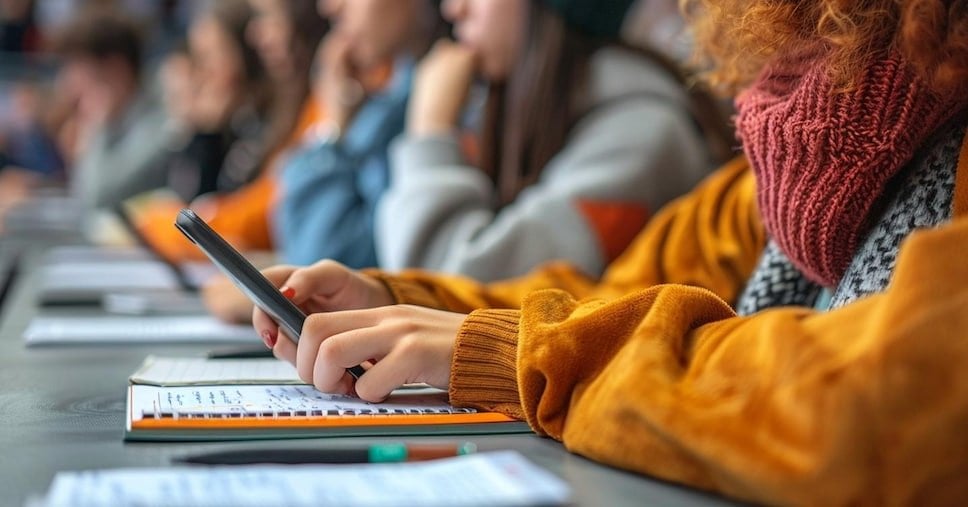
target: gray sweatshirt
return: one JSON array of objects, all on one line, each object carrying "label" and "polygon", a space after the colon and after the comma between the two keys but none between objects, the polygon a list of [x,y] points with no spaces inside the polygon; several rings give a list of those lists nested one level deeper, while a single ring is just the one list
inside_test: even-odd
[{"label": "gray sweatshirt", "polygon": [[145,92],[132,103],[119,121],[96,132],[73,169],[72,180],[72,191],[87,210],[109,209],[128,198],[145,191],[163,187],[167,182],[167,171],[165,166],[159,163],[177,139],[178,132],[167,115],[159,99],[151,92]]},{"label": "gray sweatshirt", "polygon": [[591,61],[590,91],[595,106],[573,127],[565,147],[545,167],[539,180],[519,194],[514,202],[498,210],[495,206],[497,189],[483,172],[463,160],[456,135],[414,137],[405,135],[395,141],[391,153],[391,185],[378,206],[375,229],[378,259],[382,268],[392,270],[414,267],[465,275],[487,282],[522,275],[543,262],[558,259],[567,260],[594,277],[600,274],[610,260],[605,243],[609,242],[598,222],[586,212],[583,203],[642,207],[653,213],[669,201],[690,190],[711,168],[711,159],[700,132],[689,113],[687,96],[678,83],[655,63],[627,50],[609,48],[599,51]]}]

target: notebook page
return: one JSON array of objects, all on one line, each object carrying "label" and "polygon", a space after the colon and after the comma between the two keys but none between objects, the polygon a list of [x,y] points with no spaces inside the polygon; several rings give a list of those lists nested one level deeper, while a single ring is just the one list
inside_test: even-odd
[{"label": "notebook page", "polygon": [[24,334],[27,345],[62,344],[167,343],[225,342],[230,343],[262,343],[250,325],[227,325],[210,316],[144,316],[138,317],[108,316],[47,317],[42,316],[33,318]]},{"label": "notebook page", "polygon": [[217,359],[195,358],[173,358],[149,356],[139,370],[128,379],[133,383],[161,386],[193,386],[223,384],[304,384],[293,366],[286,362],[271,358],[263,359]]},{"label": "notebook page", "polygon": [[208,505],[243,506],[303,506],[338,505],[342,507],[397,506],[484,506],[558,505],[569,501],[569,486],[560,478],[534,464],[515,451],[501,451],[416,463],[347,465],[265,466],[185,468],[126,469],[59,473],[55,478],[44,505],[48,507],[78,506],[85,507],[110,506],[203,506]]},{"label": "notebook page", "polygon": [[474,413],[474,409],[454,408],[446,402],[446,392],[434,389],[397,391],[382,403],[371,403],[353,397],[323,393],[308,385],[259,385],[255,386],[237,385],[166,387],[131,385],[130,389],[129,408],[132,422],[151,417],[233,416],[257,417],[294,416],[423,414]]}]

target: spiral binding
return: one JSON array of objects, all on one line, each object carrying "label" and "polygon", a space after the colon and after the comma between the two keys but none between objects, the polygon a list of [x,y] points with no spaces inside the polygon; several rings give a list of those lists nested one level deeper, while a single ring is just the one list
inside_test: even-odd
[{"label": "spiral binding", "polygon": [[245,413],[237,412],[217,414],[170,412],[166,411],[156,412],[145,411],[141,414],[144,418],[167,419],[240,419],[255,418],[259,419],[290,418],[300,417],[307,418],[341,417],[352,416],[378,416],[426,415],[469,414],[478,412],[474,409],[468,408],[427,409],[392,409],[380,408],[378,409],[319,410],[266,411],[251,413]]}]

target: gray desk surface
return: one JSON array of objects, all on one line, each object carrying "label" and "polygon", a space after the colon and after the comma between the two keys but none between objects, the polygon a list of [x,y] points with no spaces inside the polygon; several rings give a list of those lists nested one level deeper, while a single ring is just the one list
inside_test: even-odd
[{"label": "gray desk surface", "polygon": [[[166,466],[171,457],[207,448],[342,445],[391,439],[324,439],[212,444],[123,443],[123,437],[126,379],[149,353],[172,355],[202,355],[208,348],[199,346],[158,346],[27,348],[23,345],[21,334],[30,318],[38,312],[33,303],[31,264],[39,255],[27,255],[25,276],[20,276],[0,317],[0,450],[0,505],[21,505],[28,495],[43,493],[57,471],[68,470],[140,466]],[[599,506],[638,505],[724,505],[721,499],[599,465],[567,452],[556,442],[531,435],[470,437],[483,450],[515,448],[538,464],[565,478],[572,486],[577,505]]]}]

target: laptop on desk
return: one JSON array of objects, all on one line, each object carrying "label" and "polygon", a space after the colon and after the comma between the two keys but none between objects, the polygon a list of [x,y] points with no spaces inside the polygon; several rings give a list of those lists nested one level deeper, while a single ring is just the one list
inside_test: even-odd
[{"label": "laptop on desk", "polygon": [[104,247],[91,245],[56,247],[48,252],[42,265],[38,285],[38,300],[41,305],[49,306],[62,305],[101,305],[107,296],[128,295],[143,296],[151,300],[162,296],[166,301],[179,294],[184,294],[197,300],[197,291],[207,278],[217,270],[207,263],[175,263],[159,253],[136,227],[129,212],[123,205],[118,205],[114,210],[125,230],[139,246],[135,248]]}]

